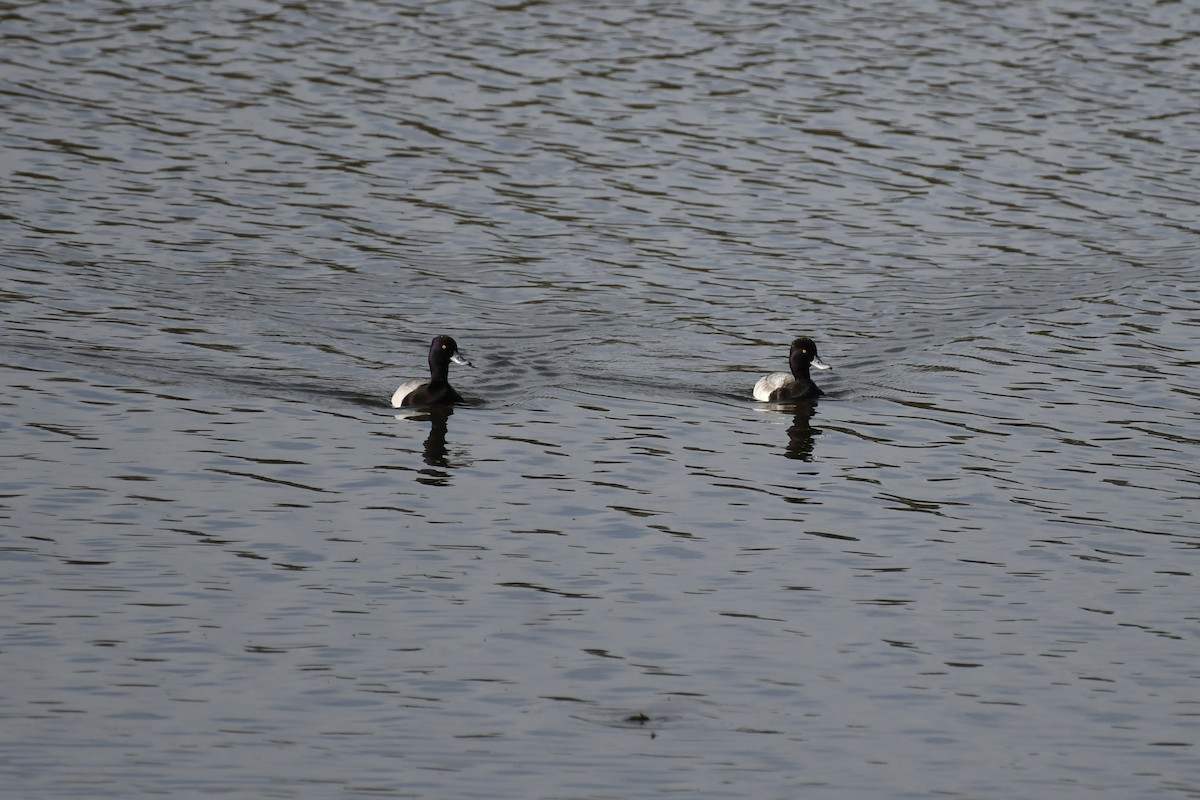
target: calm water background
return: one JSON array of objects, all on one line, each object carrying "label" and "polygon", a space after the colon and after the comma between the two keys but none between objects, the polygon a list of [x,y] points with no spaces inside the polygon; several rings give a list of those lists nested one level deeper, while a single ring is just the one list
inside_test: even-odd
[{"label": "calm water background", "polygon": [[[1200,10],[1188,2],[594,2],[236,2],[136,4],[66,0],[0,6],[0,370],[0,538],[0,792],[4,797],[795,798],[1200,797],[1200,467],[1200,222]],[[422,375],[429,337],[453,333],[477,367],[452,372],[470,406],[397,418],[386,399],[400,381]],[[819,341],[828,395],[813,407],[765,407],[748,400],[756,376],[784,368],[789,339],[806,332]]]}]

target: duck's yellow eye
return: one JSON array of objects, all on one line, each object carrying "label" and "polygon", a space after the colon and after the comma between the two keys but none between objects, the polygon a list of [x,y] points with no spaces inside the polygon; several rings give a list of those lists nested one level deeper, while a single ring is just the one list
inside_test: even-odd
[{"label": "duck's yellow eye", "polygon": [[448,345],[444,344],[442,344],[441,347],[442,350],[448,349]]}]

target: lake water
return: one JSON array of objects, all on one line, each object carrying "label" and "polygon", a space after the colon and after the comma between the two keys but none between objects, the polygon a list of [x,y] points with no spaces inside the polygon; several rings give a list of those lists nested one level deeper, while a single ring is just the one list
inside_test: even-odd
[{"label": "lake water", "polygon": [[[612,798],[1200,798],[1200,460],[1200,112],[1200,11],[1189,2],[830,2],[234,2],[141,4],[64,0],[8,4],[0,15],[0,371],[0,596],[0,794],[13,798],[360,797],[608,800]],[[395,413],[387,399],[399,382],[424,375],[428,340],[449,332],[475,365],[451,371],[468,403],[446,412]],[[789,340],[811,334],[833,371],[816,375],[828,394],[813,405],[768,406],[749,399],[756,377],[785,368]]]}]

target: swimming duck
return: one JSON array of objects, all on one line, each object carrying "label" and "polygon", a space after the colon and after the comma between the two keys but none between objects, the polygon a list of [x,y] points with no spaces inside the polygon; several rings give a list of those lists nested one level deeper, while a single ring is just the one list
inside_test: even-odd
[{"label": "swimming duck", "polygon": [[432,338],[428,358],[431,379],[426,383],[419,380],[411,381],[401,385],[394,393],[391,400],[393,408],[442,404],[462,403],[463,399],[459,393],[451,387],[448,381],[449,364],[453,362],[460,365],[471,366],[469,361],[459,354],[457,342],[449,335],[439,335]]},{"label": "swimming duck", "polygon": [[810,366],[823,370],[832,369],[819,358],[815,343],[810,338],[801,337],[793,340],[790,347],[789,356],[790,374],[782,372],[767,375],[758,380],[753,389],[754,399],[764,402],[786,402],[794,400],[816,398],[824,393],[810,378]]}]

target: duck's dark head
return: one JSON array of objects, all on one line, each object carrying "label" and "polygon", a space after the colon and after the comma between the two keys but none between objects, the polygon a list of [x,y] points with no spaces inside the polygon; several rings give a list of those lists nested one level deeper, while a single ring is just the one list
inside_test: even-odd
[{"label": "duck's dark head", "polygon": [[810,366],[823,370],[832,369],[829,365],[825,364],[819,357],[815,343],[809,337],[799,337],[792,341],[789,354],[789,363],[792,373],[796,376],[807,375]]},{"label": "duck's dark head", "polygon": [[432,338],[429,355],[429,362],[432,370],[435,364],[443,367],[451,362],[466,366],[471,366],[469,361],[460,354],[455,340],[447,335],[439,335]]}]

